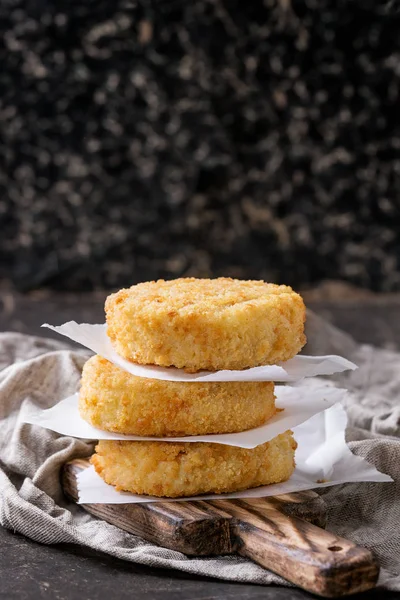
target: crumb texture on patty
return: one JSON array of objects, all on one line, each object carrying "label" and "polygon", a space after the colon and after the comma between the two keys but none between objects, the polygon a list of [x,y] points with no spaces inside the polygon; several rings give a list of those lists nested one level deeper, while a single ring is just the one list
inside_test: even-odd
[{"label": "crumb texture on patty", "polygon": [[164,381],[133,376],[99,356],[93,356],[84,365],[79,396],[79,410],[82,418],[99,429],[125,434],[162,437],[239,432],[262,425],[276,413],[275,405],[274,386],[272,382],[226,382],[192,383]]},{"label": "crumb texture on patty", "polygon": [[117,352],[127,359],[137,363],[184,368],[189,371],[207,370],[242,369],[288,360],[297,354],[307,341],[304,334],[305,308],[302,298],[288,286],[271,284],[260,281],[244,281],[227,278],[207,279],[185,278],[168,281],[145,282],[123,289],[107,298],[105,305],[108,334]]},{"label": "crumb texture on patty", "polygon": [[142,495],[150,495],[160,497],[174,497],[193,496],[206,493],[221,493],[232,492],[284,481],[290,477],[294,469],[294,454],[297,445],[290,430],[253,449],[246,449],[210,443],[139,442],[119,441],[99,441],[91,461],[97,472],[106,483],[114,486],[119,491],[127,491]]}]

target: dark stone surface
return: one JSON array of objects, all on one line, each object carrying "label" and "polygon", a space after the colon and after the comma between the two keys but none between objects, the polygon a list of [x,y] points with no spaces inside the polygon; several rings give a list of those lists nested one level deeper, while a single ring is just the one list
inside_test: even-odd
[{"label": "dark stone surface", "polygon": [[122,561],[82,547],[63,545],[50,547],[38,544],[28,539],[0,528],[0,543],[2,548],[0,568],[0,598],[7,600],[39,600],[43,599],[72,600],[105,600],[116,598],[120,600],[180,600],[184,598],[189,600],[229,600],[233,599],[254,600],[268,599],[287,600],[301,600],[315,597],[298,590],[233,583],[187,575],[176,571],[150,568]]},{"label": "dark stone surface", "polygon": [[400,0],[277,0],[242,2],[115,0],[60,0],[46,3],[35,0],[0,0],[0,276],[15,281],[21,289],[30,289],[45,285],[72,290],[120,286],[145,279],[193,274],[265,278],[298,286],[326,278],[342,278],[373,289],[400,290],[400,173],[399,166],[400,132],[399,103]]},{"label": "dark stone surface", "polygon": [[[236,583],[185,574],[178,571],[152,568],[122,561],[101,553],[82,547],[67,545],[48,546],[40,544],[0,527],[0,544],[1,550],[0,573],[0,598],[6,600],[107,600],[115,598],[121,600],[225,600],[312,600],[315,596],[299,589]],[[400,594],[376,590],[351,597],[355,600],[390,600],[400,597]]]},{"label": "dark stone surface", "polygon": [[[12,533],[0,527],[0,544],[1,550],[0,573],[0,598],[6,600],[105,600],[117,598],[121,600],[311,600],[317,597],[298,589],[235,583],[194,576],[164,569],[154,569],[122,561],[82,547],[63,545],[49,547],[36,543],[17,534]],[[399,598],[400,594],[379,591],[375,591],[351,597],[355,600],[378,600],[382,597],[386,600]]]}]

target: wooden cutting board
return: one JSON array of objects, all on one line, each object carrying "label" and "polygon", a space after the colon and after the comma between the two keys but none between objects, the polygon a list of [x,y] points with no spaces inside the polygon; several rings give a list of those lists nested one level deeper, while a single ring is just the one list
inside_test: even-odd
[{"label": "wooden cutting board", "polygon": [[[315,492],[307,491],[270,498],[254,499],[147,503],[141,504],[87,504],[82,506],[86,511],[122,529],[159,545],[190,555],[204,556],[236,553],[251,559],[258,564],[280,575],[301,588],[324,597],[344,596],[368,590],[375,586],[379,572],[378,564],[370,551],[324,530],[326,518],[326,508],[323,500]],[[89,466],[88,460],[78,459],[65,464],[62,474],[62,485],[67,496],[75,502],[78,498],[76,475]]]}]

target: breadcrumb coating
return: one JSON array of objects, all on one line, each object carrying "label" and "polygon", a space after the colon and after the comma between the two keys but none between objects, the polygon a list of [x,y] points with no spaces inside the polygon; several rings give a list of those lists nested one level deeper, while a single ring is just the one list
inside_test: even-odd
[{"label": "breadcrumb coating", "polygon": [[284,481],[290,477],[295,467],[294,455],[297,445],[290,430],[253,449],[248,449],[209,443],[138,442],[120,441],[100,441],[91,459],[96,471],[106,483],[115,486],[116,490],[161,497],[175,497],[192,496],[208,493],[219,493],[232,492]]},{"label": "breadcrumb coating", "polygon": [[137,284],[128,289],[123,289],[107,298],[105,306],[108,334],[117,352],[127,359],[137,363],[184,368],[188,371],[233,369],[238,370],[288,360],[298,353],[306,342],[304,332],[305,308],[302,298],[288,286],[271,284],[260,281],[242,281],[229,278],[207,279],[184,278],[170,281],[162,280]]},{"label": "breadcrumb coating", "polygon": [[191,383],[163,381],[133,376],[99,356],[93,356],[86,363],[83,369],[79,399],[79,408],[81,417],[99,429],[126,434],[159,437],[239,432],[262,425],[276,413],[275,405],[274,386],[272,382],[229,382]]}]

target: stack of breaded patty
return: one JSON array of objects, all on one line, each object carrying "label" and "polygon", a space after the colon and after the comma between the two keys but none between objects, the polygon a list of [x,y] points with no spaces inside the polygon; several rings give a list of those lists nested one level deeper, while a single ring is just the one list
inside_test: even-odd
[{"label": "stack of breaded patty", "polygon": [[[189,278],[170,281],[145,282],[122,290],[108,297],[106,303],[107,332],[116,351],[124,358],[139,364],[183,368],[188,372],[227,370],[238,370],[285,361],[297,354],[305,343],[304,329],[305,309],[302,299],[291,288],[257,281],[242,281],[225,278],[211,280]],[[141,436],[169,437],[241,432],[262,425],[276,413],[273,382],[179,382],[137,377],[123,370],[99,356],[94,356],[86,364],[83,371],[79,402],[81,417],[102,430]],[[197,494],[231,492],[282,481],[289,478],[293,471],[296,444],[290,430],[266,443],[251,449],[205,442],[136,441],[100,441],[91,460],[97,472],[107,483],[121,490],[161,497],[193,496]]]}]

